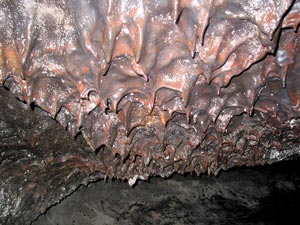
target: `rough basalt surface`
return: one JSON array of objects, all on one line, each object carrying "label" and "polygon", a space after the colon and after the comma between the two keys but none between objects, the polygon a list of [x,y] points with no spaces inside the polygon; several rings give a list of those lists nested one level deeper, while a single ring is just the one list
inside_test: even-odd
[{"label": "rough basalt surface", "polygon": [[[30,175],[28,188],[33,192],[24,192],[24,196],[34,197],[36,202],[41,198],[58,200],[51,195],[54,191],[40,183],[42,174],[53,173],[47,181],[55,183],[54,187],[62,187],[70,177],[55,167],[64,168],[71,171],[75,170],[84,177],[95,172],[110,177],[127,179],[131,185],[137,180],[157,175],[166,177],[175,172],[200,174],[206,172],[216,174],[221,170],[240,165],[254,165],[274,162],[299,153],[300,77],[299,33],[298,28],[300,20],[300,2],[289,0],[252,1],[248,0],[212,0],[118,1],[42,0],[38,1],[0,0],[0,84],[9,89],[12,94],[32,107],[37,106],[47,112],[74,136],[81,133],[93,152],[85,148],[63,148],[57,156],[53,156],[46,167],[42,161],[47,159],[49,150],[40,148],[34,160],[22,151],[1,151],[1,175],[6,183],[19,183],[8,179],[14,174],[20,173],[20,178],[24,176],[24,170],[35,166],[36,175]],[[13,206],[0,215],[7,219],[13,211]],[[35,213],[45,211],[44,207],[37,207]],[[0,197],[6,196],[2,187]],[[12,161],[17,165],[11,169]],[[47,189],[40,190],[40,184]],[[21,181],[20,186],[25,187]]]},{"label": "rough basalt surface", "polygon": [[101,174],[94,173],[95,165],[101,165],[90,152],[88,147],[82,138],[78,137],[75,143],[70,135],[43,111],[37,108],[33,111],[27,106],[13,98],[7,91],[0,87],[0,102],[2,109],[0,113],[0,161],[1,165],[0,170],[0,224],[21,224],[28,224],[38,216],[41,212],[45,212],[48,207],[58,202],[64,197],[70,194],[81,184],[85,184],[90,181],[102,178]]}]

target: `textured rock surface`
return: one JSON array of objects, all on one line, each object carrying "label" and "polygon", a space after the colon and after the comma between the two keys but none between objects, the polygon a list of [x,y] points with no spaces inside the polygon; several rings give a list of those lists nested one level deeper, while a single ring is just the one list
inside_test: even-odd
[{"label": "textured rock surface", "polygon": [[0,82],[19,98],[30,104],[38,105],[64,126],[74,135],[81,132],[89,145],[98,152],[102,161],[113,161],[105,172],[109,177],[132,178],[136,175],[144,179],[153,174],[168,175],[174,171],[202,173],[208,169],[212,174],[236,164],[258,164],[293,147],[293,141],[285,141],[281,147],[282,139],[298,139],[299,95],[299,34],[297,30],[300,17],[298,1],[211,1],[110,1],[1,1],[1,42]]},{"label": "textured rock surface", "polygon": [[[137,180],[157,175],[166,177],[175,172],[200,174],[206,172],[216,174],[221,170],[241,165],[249,166],[274,162],[299,153],[300,77],[299,32],[297,28],[300,21],[300,1],[248,1],[244,0],[160,1],[43,1],[2,0],[0,10],[0,84],[9,89],[12,94],[30,106],[38,106],[55,119],[74,136],[81,133],[90,148],[80,141],[75,143],[62,130],[58,132],[54,121],[46,119],[40,109],[37,117],[19,113],[13,104],[8,105],[4,99],[1,115],[1,198],[8,203],[1,206],[1,219],[21,218],[20,212],[27,213],[29,219],[74,190],[89,174],[96,172],[105,176],[127,179],[131,185]],[[35,209],[25,209],[26,198],[33,202]],[[5,122],[8,118],[19,117],[19,122]]]},{"label": "textured rock surface", "polygon": [[247,225],[290,224],[294,224],[298,217],[298,210],[300,206],[300,164],[297,160],[277,163],[268,166],[258,166],[251,168],[237,168],[221,173],[218,177],[203,175],[199,177],[174,175],[171,179],[151,178],[149,182],[140,182],[133,189],[125,183],[120,181],[103,181],[91,184],[87,188],[83,187],[59,204],[50,209],[45,215],[41,215],[32,225],[79,225],[83,224],[90,225],[115,225],[124,224],[137,225],[141,224],[146,225],[156,224],[161,225],[177,224],[192,225],[221,224],[228,225],[232,224]]},{"label": "textured rock surface", "polygon": [[28,224],[51,205],[57,203],[65,196],[70,194],[81,184],[102,177],[93,172],[102,164],[96,160],[95,153],[91,154],[90,149],[79,136],[75,142],[62,127],[61,127],[43,111],[36,107],[34,111],[23,103],[8,95],[8,91],[0,87],[0,103],[2,107],[0,111],[0,160],[1,164],[0,171],[0,224]]}]

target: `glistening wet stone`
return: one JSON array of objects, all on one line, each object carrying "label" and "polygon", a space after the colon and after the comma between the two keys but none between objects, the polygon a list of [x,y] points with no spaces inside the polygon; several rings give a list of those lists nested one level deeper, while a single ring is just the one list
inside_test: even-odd
[{"label": "glistening wet stone", "polygon": [[[217,175],[220,171],[243,165],[251,166],[277,162],[299,155],[300,119],[300,72],[299,40],[300,4],[299,0],[262,1],[234,0],[215,1],[211,0],[120,1],[42,0],[38,1],[2,0],[0,4],[0,83],[1,87],[0,132],[1,169],[0,176],[0,224],[26,224],[48,208],[70,194],[81,184],[109,177],[128,181],[129,185],[133,185],[139,180],[147,180],[154,176],[168,177],[175,173],[200,175],[204,173]],[[178,209],[182,203],[176,199],[172,202]],[[7,94],[8,91],[24,103],[20,103]],[[214,196],[226,205],[235,204],[222,201],[223,197]],[[64,127],[70,134],[64,132]]]}]

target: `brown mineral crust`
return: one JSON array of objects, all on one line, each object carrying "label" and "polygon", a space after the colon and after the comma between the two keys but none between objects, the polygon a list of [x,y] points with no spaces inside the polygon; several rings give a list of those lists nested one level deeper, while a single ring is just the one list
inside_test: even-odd
[{"label": "brown mineral crust", "polygon": [[[9,145],[1,150],[1,179],[4,192],[11,194],[9,207],[0,211],[2,220],[7,221],[9,216],[22,225],[21,211],[31,219],[70,193],[80,184],[93,179],[87,177],[95,171],[112,178],[128,179],[131,185],[137,180],[157,175],[166,177],[175,172],[200,174],[205,172],[217,174],[220,170],[242,165],[250,166],[278,161],[299,153],[300,111],[300,34],[298,29],[300,18],[300,2],[289,0],[248,1],[244,0],[213,0],[115,1],[43,0],[39,1],[1,0],[0,5],[0,84],[9,89],[16,97],[32,106],[37,106],[46,111],[74,136],[80,133],[95,152],[89,151],[83,143],[58,147],[67,138],[61,135],[61,141],[54,144],[46,139],[42,148],[35,148],[30,131],[15,135],[25,145],[32,146],[22,150],[22,145],[15,149]],[[4,136],[2,143],[6,143],[14,132],[8,132],[8,136]],[[32,202],[32,209],[26,209],[26,202]],[[49,137],[55,136],[55,132],[49,132]]]},{"label": "brown mineral crust", "polygon": [[289,14],[285,16],[283,21],[282,24],[282,28],[292,28],[296,31],[300,22],[300,17],[299,13],[300,7],[300,3],[299,1],[295,1],[288,13]]},{"label": "brown mineral crust", "polygon": [[[190,151],[189,156],[205,136],[208,138],[207,129],[215,129],[219,132],[224,132],[232,117],[246,113],[251,116],[254,110],[270,113],[285,114],[283,122],[298,117],[298,90],[293,79],[297,79],[297,70],[289,76],[290,88],[285,88],[287,73],[294,61],[295,50],[298,46],[298,34],[280,27],[292,27],[295,31],[298,25],[299,2],[285,1],[266,1],[262,2],[242,1],[130,1],[75,1],[71,4],[64,1],[40,2],[2,1],[1,42],[1,80],[16,96],[30,104],[35,104],[48,112],[73,134],[81,132],[92,148],[96,149],[104,145],[114,154],[119,153],[122,159],[133,153],[132,140],[140,130],[154,130],[154,136],[158,139],[150,141],[160,150],[152,150],[149,144],[141,155],[148,161],[156,151],[163,158],[162,152],[166,146],[171,146],[179,151]],[[169,134],[168,124],[176,123],[179,118],[189,122],[185,126],[194,130],[195,142],[191,147],[174,145],[164,141]],[[277,79],[282,79],[283,87],[278,84]]]},{"label": "brown mineral crust", "polygon": [[[299,1],[285,0],[252,1],[212,0],[124,1],[40,1],[2,0],[0,10],[0,83],[7,88],[17,97],[30,105],[35,105],[46,111],[73,135],[81,133],[98,157],[91,162],[92,167],[79,169],[87,174],[97,170],[110,177],[128,179],[132,184],[137,178],[144,179],[154,175],[167,176],[176,171],[180,173],[193,172],[199,174],[207,171],[214,174],[220,170],[239,165],[255,165],[282,159],[290,155],[289,150],[297,146],[299,137],[300,93],[299,29],[300,13]],[[65,166],[70,167],[77,164],[76,160]]]}]

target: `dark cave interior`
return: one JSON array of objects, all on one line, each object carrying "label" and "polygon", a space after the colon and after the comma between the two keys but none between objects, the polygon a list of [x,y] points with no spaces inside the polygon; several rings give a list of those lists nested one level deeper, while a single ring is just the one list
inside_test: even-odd
[{"label": "dark cave interior", "polygon": [[0,224],[31,224],[35,225],[96,224],[293,224],[299,207],[300,107],[300,0],[131,0],[71,0],[0,0]]},{"label": "dark cave interior", "polygon": [[200,177],[189,175],[184,176],[176,174],[167,179],[159,178],[152,178],[148,181],[139,181],[133,188],[126,183],[118,180],[104,180],[81,187],[60,203],[51,208],[31,224],[36,225],[44,225],[113,224],[161,224],[165,225],[178,224],[257,224],[297,224],[298,212],[300,205],[300,168],[299,159],[295,158],[290,160],[263,166],[232,168],[228,171],[221,172],[217,177],[205,175]]}]

